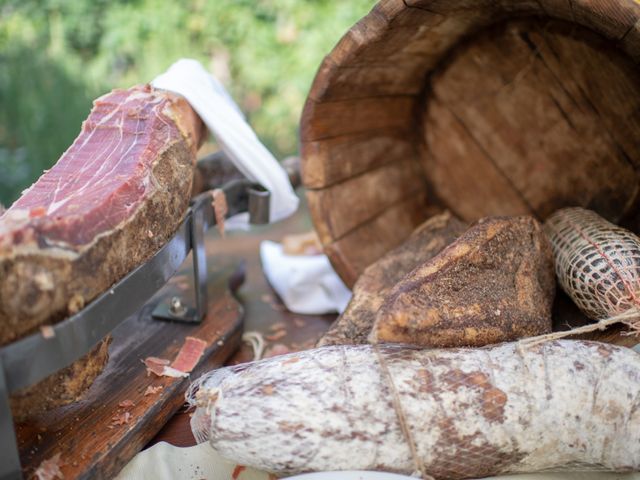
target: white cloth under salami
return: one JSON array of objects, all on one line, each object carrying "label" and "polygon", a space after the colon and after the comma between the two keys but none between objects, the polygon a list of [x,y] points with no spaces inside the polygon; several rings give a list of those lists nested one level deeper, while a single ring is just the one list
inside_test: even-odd
[{"label": "white cloth under salami", "polygon": [[322,254],[314,255],[288,255],[283,252],[283,248],[281,244],[269,241],[262,241],[260,248],[260,256],[264,272],[270,284],[276,291],[288,309],[294,313],[305,314],[319,314],[343,312],[351,297],[351,292],[345,285],[333,269],[326,255]]},{"label": "white cloth under salami", "polygon": [[295,194],[286,173],[275,158],[260,141],[233,100],[220,82],[215,77],[208,73],[198,61],[190,59],[181,59],[176,62],[164,73],[154,79],[152,83],[154,87],[172,91],[184,96],[215,137],[221,148],[236,166],[248,179],[260,183],[271,192],[270,207],[270,221],[275,222],[292,214],[297,208],[299,200]]},{"label": "white cloth under salami", "polygon": [[268,474],[251,469],[237,469],[236,465],[222,458],[205,443],[191,447],[183,448],[177,447],[165,442],[160,442],[136,455],[132,461],[126,466],[116,478],[116,480],[166,480],[185,479],[230,480],[235,470],[237,474],[237,480],[269,480]]},{"label": "white cloth under salami", "polygon": [[[267,473],[248,468],[236,470],[237,466],[220,457],[206,442],[193,447],[181,448],[162,442],[148,449],[141,452],[121,471],[115,480],[165,480],[184,479],[231,480],[235,469],[237,474],[237,480],[270,480]],[[581,473],[556,473],[503,476],[495,480],[640,480],[640,474]],[[324,477],[318,476],[307,480],[348,480],[352,478],[341,472],[326,472]],[[359,478],[363,480],[379,480],[372,475],[360,474]]]}]

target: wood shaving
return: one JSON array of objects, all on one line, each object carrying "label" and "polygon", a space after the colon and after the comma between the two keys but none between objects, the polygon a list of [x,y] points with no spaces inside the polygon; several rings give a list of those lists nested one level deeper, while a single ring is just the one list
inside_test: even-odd
[{"label": "wood shaving", "polygon": [[145,360],[161,365],[169,365],[171,362],[169,360],[157,357],[150,356]]},{"label": "wood shaving", "polygon": [[54,338],[56,336],[55,331],[52,326],[48,325],[44,325],[46,326],[41,326],[40,329],[42,336],[46,339]]},{"label": "wood shaving", "polygon": [[151,386],[151,385],[147,387],[143,395],[143,396],[147,396],[156,394],[161,390],[163,389],[163,386]]},{"label": "wood shaving", "polygon": [[170,362],[164,359],[160,359],[156,357],[148,357],[142,361],[147,369],[147,375],[150,375],[152,373],[158,376],[162,376],[164,372],[165,367],[167,367]]},{"label": "wood shaving", "polygon": [[43,461],[34,472],[34,477],[38,480],[45,480],[64,479],[64,476],[60,468],[62,464],[60,458],[62,454],[58,453],[52,457],[48,459]]},{"label": "wood shaving", "polygon": [[267,349],[264,355],[264,358],[269,358],[290,353],[291,353],[291,349],[287,346],[283,344],[274,344],[274,345]]},{"label": "wood shaving", "polygon": [[111,425],[114,426],[120,426],[126,424],[128,424],[132,417],[131,413],[127,411],[116,415],[112,417],[112,420]]},{"label": "wood shaving", "polygon": [[124,408],[131,408],[135,406],[135,403],[132,401],[128,399],[126,399],[118,404],[119,407]]},{"label": "wood shaving", "polygon": [[148,375],[152,373],[158,376],[164,376],[174,378],[178,378],[187,377],[200,360],[208,343],[199,338],[187,336],[175,360],[171,363],[169,360],[155,357],[148,357],[142,361],[147,368]]},{"label": "wood shaving", "polygon": [[216,221],[216,225],[219,232],[222,237],[226,236],[225,235],[225,218],[228,212],[228,205],[226,200],[226,196],[223,190],[219,189],[215,189],[211,192],[213,200],[212,205],[214,210]]},{"label": "wood shaving", "polygon": [[196,367],[203,355],[207,346],[207,342],[198,338],[190,336],[187,336],[176,358],[172,363],[171,368],[181,372],[189,373]]},{"label": "wood shaving", "polygon": [[278,331],[282,330],[286,328],[286,323],[282,321],[281,322],[277,322],[271,325],[268,329],[271,331]]},{"label": "wood shaving", "polygon": [[232,479],[234,480],[238,480],[238,479],[240,475],[246,468],[245,466],[241,465],[236,465],[232,473]]},{"label": "wood shaving", "polygon": [[270,335],[265,335],[265,339],[269,341],[276,341],[286,336],[287,332],[283,329],[281,329]]},{"label": "wood shaving", "polygon": [[281,303],[278,300],[274,295],[268,294],[264,294],[261,296],[261,300],[266,303],[272,308],[277,311],[285,311],[286,307]]},{"label": "wood shaving", "polygon": [[316,232],[313,230],[306,233],[286,235],[282,240],[283,252],[288,255],[317,255],[323,253],[323,249]]},{"label": "wood shaving", "polygon": [[161,375],[162,376],[164,376],[174,378],[181,378],[188,377],[189,373],[176,369],[172,367],[165,366]]}]

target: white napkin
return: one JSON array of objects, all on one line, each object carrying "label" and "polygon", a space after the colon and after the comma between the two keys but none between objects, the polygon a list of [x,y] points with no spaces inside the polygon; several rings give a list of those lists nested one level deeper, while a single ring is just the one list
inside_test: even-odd
[{"label": "white napkin", "polygon": [[295,194],[286,173],[275,158],[264,146],[244,118],[240,110],[220,82],[205,70],[198,61],[190,59],[181,59],[172,65],[167,71],[152,81],[154,87],[176,92],[185,98],[214,135],[221,148],[241,172],[250,180],[258,182],[271,192],[270,203],[270,221],[275,222],[292,214],[297,208],[299,200]]},{"label": "white napkin", "polygon": [[[120,473],[115,480],[173,480],[177,479],[210,480],[271,480],[273,477],[266,473],[250,468],[236,470],[236,465],[223,458],[206,442],[192,447],[182,448],[176,447],[164,442],[160,442],[146,450],[138,453]],[[636,473],[620,474],[596,472],[568,472],[564,473],[545,473],[501,476],[488,478],[484,480],[640,480],[640,474]],[[328,472],[309,475],[309,480],[343,480],[357,478],[361,480],[372,480],[383,477],[385,474],[361,472],[357,475],[346,472]],[[232,476],[235,469],[236,477]]]},{"label": "white napkin", "polygon": [[260,255],[264,272],[269,282],[276,291],[288,309],[294,313],[307,314],[320,314],[342,312],[351,298],[351,293],[333,269],[326,255],[285,255],[281,244],[269,241],[262,241],[260,248]]},{"label": "white napkin", "polygon": [[[167,480],[184,479],[231,480],[237,465],[223,458],[206,442],[192,447],[180,448],[165,442],[160,442],[139,453],[124,467],[115,480]],[[236,470],[236,480],[270,480],[269,474],[249,468]]]}]

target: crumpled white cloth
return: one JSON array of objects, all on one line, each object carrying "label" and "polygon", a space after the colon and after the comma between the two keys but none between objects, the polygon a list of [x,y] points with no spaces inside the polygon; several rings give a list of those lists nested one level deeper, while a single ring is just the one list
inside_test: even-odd
[{"label": "crumpled white cloth", "polygon": [[294,313],[305,314],[319,314],[343,312],[351,297],[351,292],[334,271],[326,255],[322,254],[314,255],[288,255],[284,253],[281,244],[270,241],[262,241],[260,247],[260,254],[263,270],[270,284],[276,291],[288,309]]},{"label": "crumpled white cloth", "polygon": [[192,59],[181,59],[176,62],[164,73],[155,78],[151,83],[154,87],[176,92],[184,97],[214,135],[221,148],[245,177],[259,183],[271,192],[270,203],[270,221],[275,222],[292,214],[298,207],[299,199],[295,194],[286,173],[279,163],[260,141],[222,84],[197,61]]},{"label": "crumpled white cloth", "polygon": [[[161,442],[139,453],[124,467],[115,480],[168,480],[185,479],[230,480],[237,465],[223,458],[206,442],[192,447],[180,448],[165,442]],[[247,467],[238,475],[237,480],[270,480],[268,474]]]},{"label": "crumpled white cloth", "polygon": [[[191,447],[184,448],[176,447],[164,442],[161,442],[137,454],[114,480],[169,480],[182,479],[205,480],[231,480],[236,465],[220,456],[207,442]],[[640,480],[640,474],[589,473],[554,473],[514,475],[486,478],[497,480]],[[357,478],[364,480],[372,480],[376,478],[376,474],[361,473],[357,475],[347,475],[342,472],[327,472],[323,474],[314,474],[316,480],[343,480]],[[268,473],[249,468],[245,468],[237,476],[237,480],[270,480]]]}]

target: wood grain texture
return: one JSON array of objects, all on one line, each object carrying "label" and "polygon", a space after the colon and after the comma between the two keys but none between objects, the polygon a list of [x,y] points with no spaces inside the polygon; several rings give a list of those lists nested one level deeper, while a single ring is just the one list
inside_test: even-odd
[{"label": "wood grain texture", "polygon": [[597,31],[611,39],[618,40],[622,39],[636,24],[640,18],[640,5],[634,1],[606,0],[570,0],[571,14],[571,19],[577,23]]},{"label": "wood grain texture", "polygon": [[330,242],[324,245],[325,252],[331,260],[333,267],[347,285],[351,287],[365,268],[384,254],[404,241],[417,226],[436,212],[435,208],[427,206],[426,192],[419,192],[400,201],[388,208],[379,215],[371,218],[341,238]]},{"label": "wood grain texture", "polygon": [[430,187],[430,192],[435,195],[440,203],[448,205],[455,214],[468,221],[473,221],[484,215],[519,215],[529,213],[529,208],[504,174],[497,167],[460,120],[444,105],[432,98],[425,119],[425,152],[423,157],[423,165]]},{"label": "wood grain texture", "polygon": [[489,11],[495,14],[503,12],[529,14],[536,13],[540,13],[542,9],[540,3],[536,0],[405,0],[408,6],[422,9],[433,12],[437,12],[444,15],[464,15],[473,16],[482,11]]},{"label": "wood grain texture", "polygon": [[362,133],[382,129],[396,129],[405,127],[412,119],[413,109],[413,96],[391,96],[387,97],[356,99],[317,103],[313,101],[307,101],[302,114],[301,135],[304,142],[313,141],[347,134]]},{"label": "wood grain texture", "polygon": [[385,96],[410,95],[418,95],[422,89],[424,81],[423,77],[424,63],[419,61],[408,62],[400,66],[396,62],[338,66],[330,57],[326,57],[320,65],[316,82],[309,98],[324,101]]},{"label": "wood grain texture", "polygon": [[[581,205],[596,210],[608,218],[619,220],[630,208],[634,208],[638,190],[637,166],[640,159],[639,124],[640,98],[636,94],[640,76],[630,62],[598,37],[587,30],[555,21],[514,21],[489,29],[458,49],[447,64],[432,78],[432,92],[427,102],[427,113],[424,125],[427,151],[422,156],[425,173],[444,202],[467,219],[502,212],[513,214],[513,208],[530,212],[543,219],[562,205]],[[471,176],[472,164],[485,165]],[[484,200],[479,204],[472,192]],[[461,150],[460,145],[476,147]]]},{"label": "wood grain texture", "polygon": [[[424,190],[425,186],[424,180],[417,165],[412,158],[392,163],[388,163],[379,168],[326,188],[318,190],[307,190],[307,198],[311,214],[316,222],[316,229],[321,241],[325,244],[333,240],[337,240],[355,228],[369,220],[403,199],[411,197]],[[343,215],[345,205],[349,206],[349,215]]]},{"label": "wood grain texture", "polygon": [[[174,295],[185,295],[190,289],[190,281],[185,271],[173,278],[169,286],[152,299],[139,313],[129,318],[114,330],[109,362],[105,370],[94,383],[80,402],[52,410],[17,426],[17,434],[24,474],[27,478],[42,461],[59,453],[65,478],[100,479],[112,478],[155,434],[184,403],[184,393],[191,379],[148,376],[142,360],[149,355],[174,360],[186,336],[193,336],[206,341],[208,346],[203,357],[191,375],[192,379],[205,371],[204,366],[221,365],[236,349],[240,341],[242,322],[242,308],[230,292],[228,284],[229,278],[234,278],[235,289],[239,286],[238,263],[216,257],[209,257],[209,309],[204,322],[195,325],[154,320],[149,315],[160,300],[168,301]],[[113,417],[126,411],[131,412],[131,419],[124,425],[115,425]],[[144,395],[148,386],[162,386],[156,394]],[[130,408],[124,409],[118,404],[129,399],[135,404]]]},{"label": "wood grain texture", "polygon": [[388,163],[416,157],[417,142],[413,138],[413,132],[405,130],[383,130],[368,133],[342,136],[323,140],[306,142],[301,145],[301,151],[305,159],[302,169],[302,176],[307,189],[318,189],[325,188]]}]

